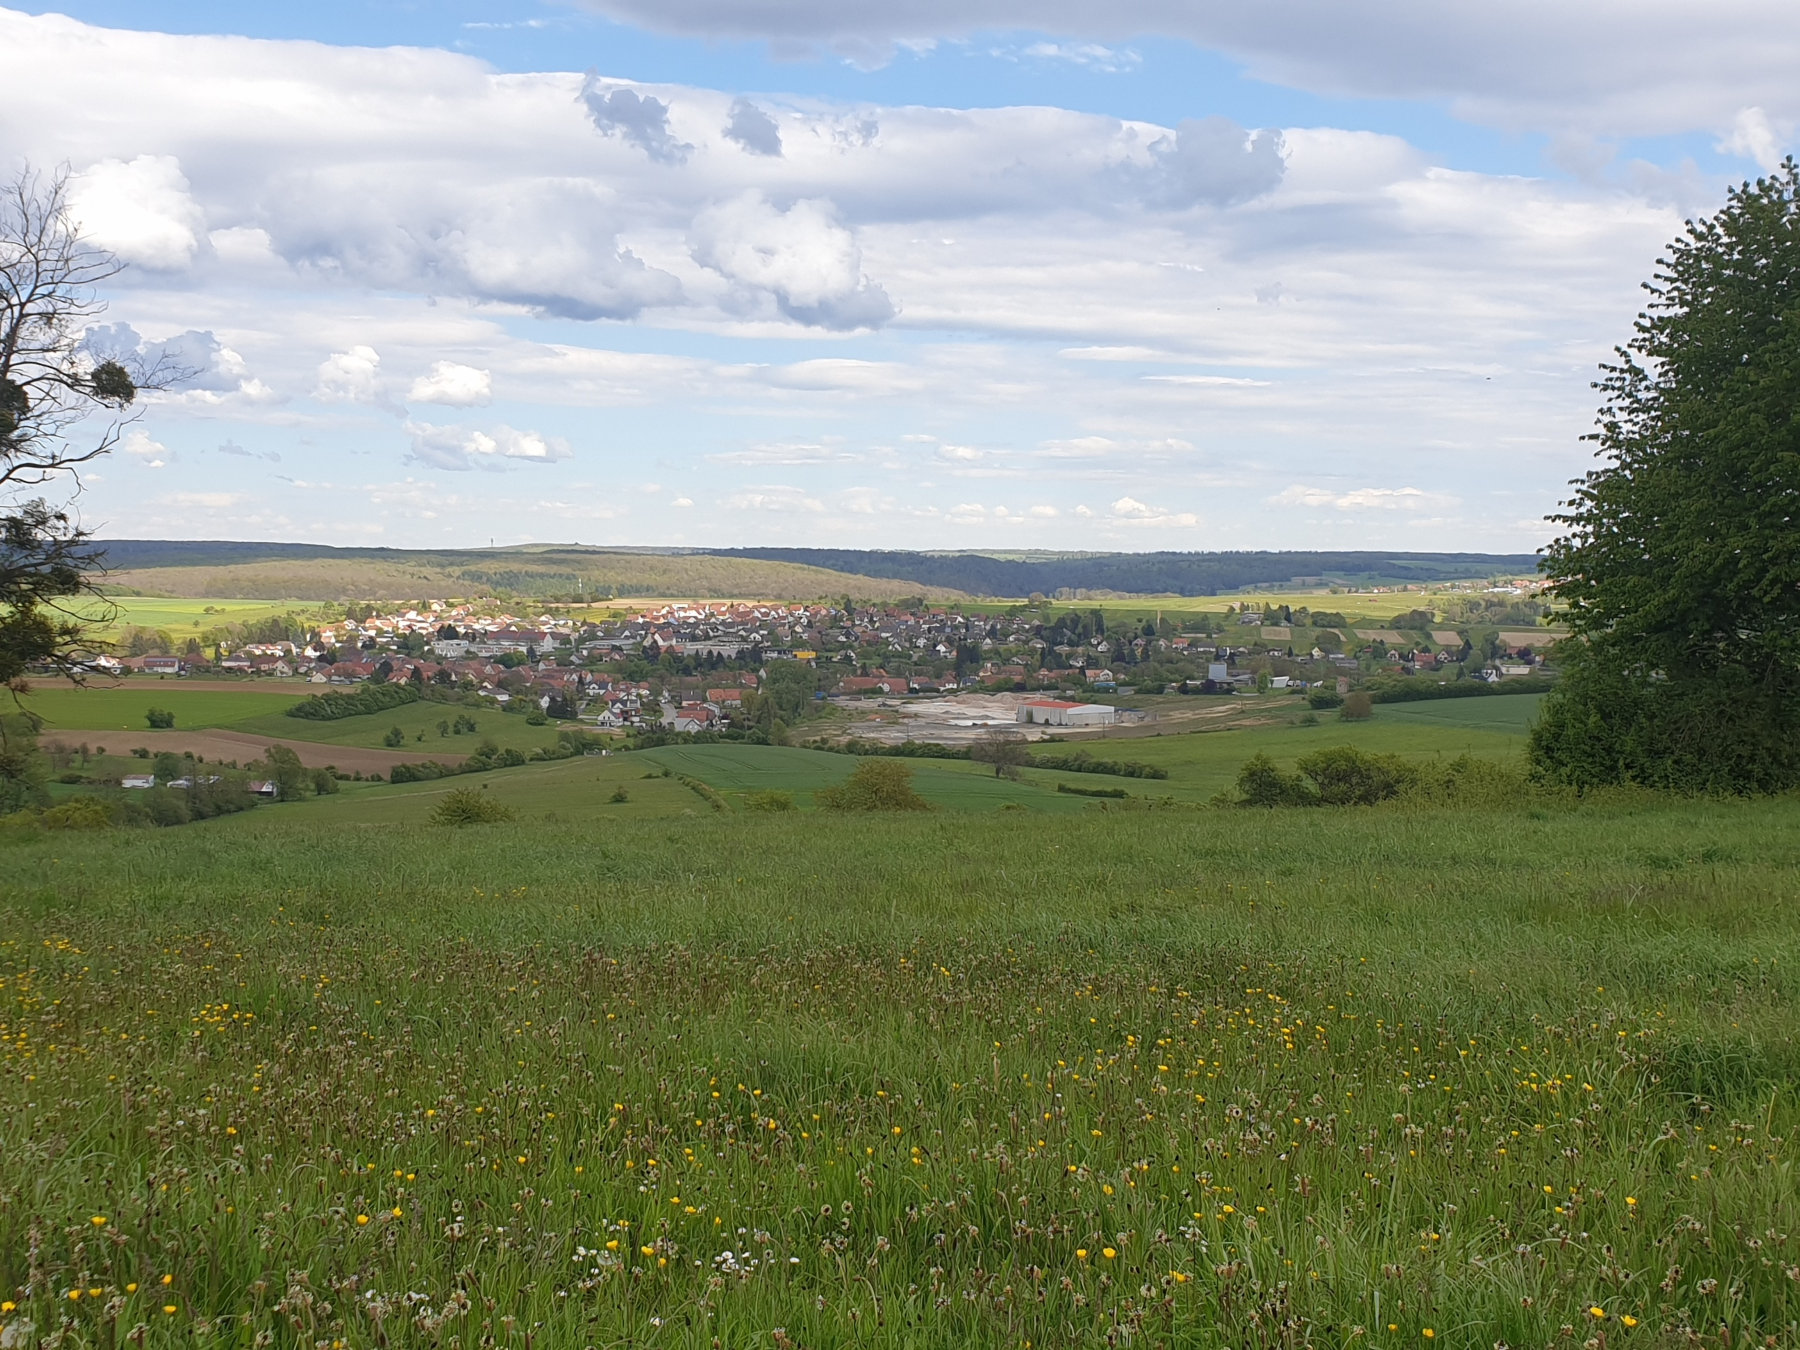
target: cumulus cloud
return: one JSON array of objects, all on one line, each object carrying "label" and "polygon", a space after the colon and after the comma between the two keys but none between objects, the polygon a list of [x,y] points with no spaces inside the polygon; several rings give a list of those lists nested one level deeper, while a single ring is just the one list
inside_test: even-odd
[{"label": "cumulus cloud", "polygon": [[1751,107],[1740,110],[1734,118],[1731,131],[1717,143],[1719,151],[1751,159],[1765,172],[1773,172],[1784,159],[1783,138],[1761,107]]},{"label": "cumulus cloud", "polygon": [[380,372],[381,358],[376,350],[366,345],[357,345],[344,352],[334,353],[319,365],[312,397],[322,402],[374,405],[383,401],[384,395]]},{"label": "cumulus cloud", "polygon": [[186,268],[196,257],[203,231],[203,212],[190,194],[190,186],[176,157],[167,155],[140,155],[131,160],[104,159],[78,174],[69,185],[69,210],[88,240],[129,263],[156,270],[171,271]]},{"label": "cumulus cloud", "polygon": [[434,363],[428,373],[415,379],[408,394],[408,401],[438,404],[455,407],[483,406],[491,401],[491,376],[489,371],[452,361],[439,361]]},{"label": "cumulus cloud", "polygon": [[1416,512],[1455,504],[1456,498],[1412,487],[1392,488],[1367,487],[1340,491],[1296,484],[1287,488],[1269,499],[1274,505],[1316,508],[1326,506],[1345,511],[1379,510]]},{"label": "cumulus cloud", "polygon": [[594,125],[604,134],[617,136],[641,149],[651,160],[675,166],[684,163],[694,147],[675,138],[669,130],[670,104],[623,86],[609,86],[591,71],[584,81],[580,97]]},{"label": "cumulus cloud", "polygon": [[779,126],[773,117],[748,99],[738,98],[732,104],[728,123],[722,132],[723,136],[749,152],[763,156],[778,157],[782,156],[782,144]]},{"label": "cumulus cloud", "polygon": [[1181,122],[1173,135],[1160,138],[1152,145],[1153,167],[1144,184],[1145,198],[1154,205],[1179,209],[1197,205],[1225,206],[1259,197],[1279,185],[1286,170],[1282,134],[1269,130],[1248,131],[1229,118],[1214,116]]},{"label": "cumulus cloud", "polygon": [[218,405],[231,395],[248,404],[278,401],[273,391],[252,373],[241,355],[223,343],[212,331],[187,330],[156,342],[145,338],[126,322],[89,327],[77,350],[94,361],[117,361],[135,374],[141,383],[159,386],[158,400]]},{"label": "cumulus cloud", "polygon": [[866,66],[882,63],[903,47],[1006,31],[1055,34],[1061,47],[1149,34],[1183,38],[1243,61],[1256,78],[1332,96],[1453,100],[1459,114],[1505,128],[1561,131],[1577,125],[1603,134],[1641,135],[1717,129],[1748,102],[1788,114],[1800,105],[1793,69],[1800,63],[1800,12],[1786,0],[1719,0],[1700,7],[1683,0],[1641,0],[1627,11],[1611,0],[1525,0],[1509,5],[1448,4],[1435,0],[1348,4],[1340,0],[1275,0],[1250,6],[1238,0],[1015,0],[798,0],[746,4],[738,0],[580,0],[585,6],[617,20],[659,31],[707,37],[764,39],[781,52],[832,50]]},{"label": "cumulus cloud", "polygon": [[411,439],[410,459],[437,469],[461,471],[476,467],[499,468],[507,460],[537,463],[550,463],[571,458],[572,451],[566,441],[533,431],[519,431],[503,424],[484,429],[459,425],[437,425],[408,420],[406,429]]},{"label": "cumulus cloud", "polygon": [[164,468],[170,457],[165,446],[151,437],[147,431],[140,427],[133,427],[120,439],[119,448],[125,453],[142,460],[146,467],[154,469]]},{"label": "cumulus cloud", "polygon": [[768,295],[782,314],[807,325],[839,330],[881,326],[896,312],[884,290],[862,273],[862,253],[852,232],[840,223],[830,202],[804,198],[783,211],[753,190],[700,212],[689,234],[693,259],[745,291]]},{"label": "cumulus cloud", "polygon": [[1150,505],[1131,496],[1124,496],[1114,501],[1110,508],[1110,515],[1115,522],[1143,526],[1176,526],[1189,527],[1198,525],[1198,516],[1193,513],[1171,511]]},{"label": "cumulus cloud", "polygon": [[754,511],[781,514],[822,514],[826,509],[824,503],[801,488],[788,485],[777,485],[756,488],[731,495],[726,500],[727,507],[736,511]]}]

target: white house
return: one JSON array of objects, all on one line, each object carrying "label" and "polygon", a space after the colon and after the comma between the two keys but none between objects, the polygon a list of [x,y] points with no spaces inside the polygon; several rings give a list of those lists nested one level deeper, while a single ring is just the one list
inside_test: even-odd
[{"label": "white house", "polygon": [[1111,706],[1044,699],[1023,701],[1016,709],[1015,720],[1019,723],[1075,727],[1112,725],[1115,721],[1115,710]]},{"label": "white house", "polygon": [[121,787],[125,789],[143,790],[156,787],[156,780],[154,774],[134,774],[122,776]]}]

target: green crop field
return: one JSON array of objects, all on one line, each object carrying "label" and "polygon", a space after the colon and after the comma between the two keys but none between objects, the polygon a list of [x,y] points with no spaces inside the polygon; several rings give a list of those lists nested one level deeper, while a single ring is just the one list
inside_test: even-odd
[{"label": "green crop field", "polygon": [[279,712],[310,692],[301,684],[247,684],[241,689],[195,688],[181,681],[135,678],[115,687],[95,686],[84,688],[38,683],[23,705],[42,718],[47,737],[69,732],[148,729],[147,710],[157,708],[176,712],[176,728],[187,730],[234,728],[241,722]]},{"label": "green crop field", "polygon": [[[853,761],[795,751],[703,747],[595,757],[425,784],[369,787],[177,829],[0,835],[0,1275],[8,1321],[75,1345],[600,1346],[1385,1346],[1793,1344],[1800,1332],[1794,1160],[1800,803],[1614,801],[1483,809],[1077,811],[1047,819],[976,807],[897,817],[719,812],[664,767],[732,794],[778,784],[802,796]],[[446,829],[424,815],[451,787],[476,785],[519,810],[512,824]],[[984,781],[967,765],[916,766],[927,793]]]},{"label": "green crop field", "polygon": [[101,623],[100,637],[112,636],[129,627],[160,629],[181,641],[202,631],[231,623],[247,623],[309,607],[305,604],[224,598],[184,598],[151,596],[109,595],[105,603],[91,607],[90,614]]}]

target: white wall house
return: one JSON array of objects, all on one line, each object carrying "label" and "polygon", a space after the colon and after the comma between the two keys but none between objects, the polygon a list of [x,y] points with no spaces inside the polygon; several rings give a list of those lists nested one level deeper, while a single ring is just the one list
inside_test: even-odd
[{"label": "white wall house", "polygon": [[1018,705],[1015,716],[1016,722],[1043,725],[1079,727],[1084,726],[1107,726],[1115,723],[1115,711],[1111,706],[1044,699],[1026,701]]}]

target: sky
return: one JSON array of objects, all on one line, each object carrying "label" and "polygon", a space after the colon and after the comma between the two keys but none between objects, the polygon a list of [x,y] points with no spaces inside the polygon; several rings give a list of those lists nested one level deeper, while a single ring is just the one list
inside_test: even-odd
[{"label": "sky", "polygon": [[1545,519],[1590,464],[1596,366],[1626,339],[1665,244],[1800,140],[1800,7],[1787,0],[1234,0],[319,0],[282,6],[208,0],[0,6],[0,173],[67,170],[71,210],[85,236],[125,262],[88,351],[177,361],[192,378],[144,398],[118,449],[70,491],[83,524],[105,537],[266,539],[418,547],[522,543],[1123,550],[1260,548],[1532,551],[1554,533]]}]

